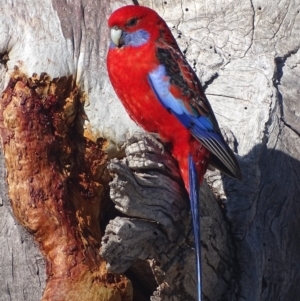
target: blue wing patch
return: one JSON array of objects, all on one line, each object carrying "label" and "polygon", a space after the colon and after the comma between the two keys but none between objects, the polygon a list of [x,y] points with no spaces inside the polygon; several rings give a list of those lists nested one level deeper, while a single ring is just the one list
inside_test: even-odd
[{"label": "blue wing patch", "polygon": [[150,85],[152,89],[155,93],[157,98],[164,107],[175,115],[185,127],[189,129],[196,137],[205,139],[212,135],[214,135],[213,130],[213,125],[208,116],[194,115],[188,111],[184,104],[182,100],[174,97],[171,93],[169,89],[171,81],[167,80],[166,71],[165,67],[163,65],[159,65],[157,69],[150,73],[148,77]]},{"label": "blue wing patch", "polygon": [[155,70],[149,73],[148,78],[149,83],[159,102],[179,120],[192,134],[195,137],[212,153],[221,160],[228,170],[228,174],[241,179],[241,173],[236,158],[224,140],[218,128],[215,128],[209,116],[200,115],[195,109],[192,114],[186,107],[182,100],[174,97],[170,91],[170,81],[167,75],[165,65],[159,65]]}]

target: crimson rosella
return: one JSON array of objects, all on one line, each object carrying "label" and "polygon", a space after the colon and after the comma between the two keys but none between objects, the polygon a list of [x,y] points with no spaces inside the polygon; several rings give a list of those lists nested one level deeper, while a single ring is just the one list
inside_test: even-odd
[{"label": "crimson rosella", "polygon": [[172,154],[178,162],[181,174],[186,188],[190,196],[196,252],[196,263],[198,282],[198,300],[201,300],[201,273],[199,195],[199,188],[208,165],[211,164],[230,176],[241,179],[242,177],[238,161],[221,134],[217,121],[210,105],[203,91],[199,80],[193,70],[186,61],[165,21],[152,9],[145,7],[132,5],[123,7],[113,12],[108,21],[112,41],[108,51],[107,64],[109,77],[116,93],[120,99],[131,118],[148,132],[158,133],[163,141],[171,145]]}]

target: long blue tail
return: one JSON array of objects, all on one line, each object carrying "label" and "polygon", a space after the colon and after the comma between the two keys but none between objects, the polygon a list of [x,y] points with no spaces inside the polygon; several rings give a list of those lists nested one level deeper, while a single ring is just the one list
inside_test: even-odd
[{"label": "long blue tail", "polygon": [[200,228],[200,211],[199,188],[199,179],[197,174],[196,167],[191,155],[189,155],[189,187],[190,203],[192,214],[193,226],[194,238],[196,253],[196,261],[197,279],[198,301],[202,301],[202,293],[201,295],[202,290],[201,257],[201,251]]}]

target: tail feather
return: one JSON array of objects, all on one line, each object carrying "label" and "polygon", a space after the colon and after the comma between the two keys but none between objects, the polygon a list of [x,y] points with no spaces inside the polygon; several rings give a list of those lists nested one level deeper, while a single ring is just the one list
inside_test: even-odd
[{"label": "tail feather", "polygon": [[194,238],[196,254],[196,261],[197,281],[198,301],[202,301],[202,278],[201,269],[202,271],[201,262],[201,251],[200,228],[200,211],[199,188],[199,179],[197,174],[196,167],[191,155],[189,155],[188,163],[189,171],[189,187],[190,203],[192,215],[193,225]]}]

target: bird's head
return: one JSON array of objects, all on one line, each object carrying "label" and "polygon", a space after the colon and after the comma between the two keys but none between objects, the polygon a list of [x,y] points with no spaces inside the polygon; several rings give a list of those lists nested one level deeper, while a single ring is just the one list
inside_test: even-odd
[{"label": "bird's head", "polygon": [[111,40],[112,42],[111,47],[116,47],[120,48],[129,46],[134,47],[138,47],[145,44],[149,41],[155,41],[159,36],[159,27],[162,23],[166,24],[163,20],[155,11],[147,7],[130,5],[128,6],[122,7],[113,12],[108,21],[108,25],[110,29]]}]

